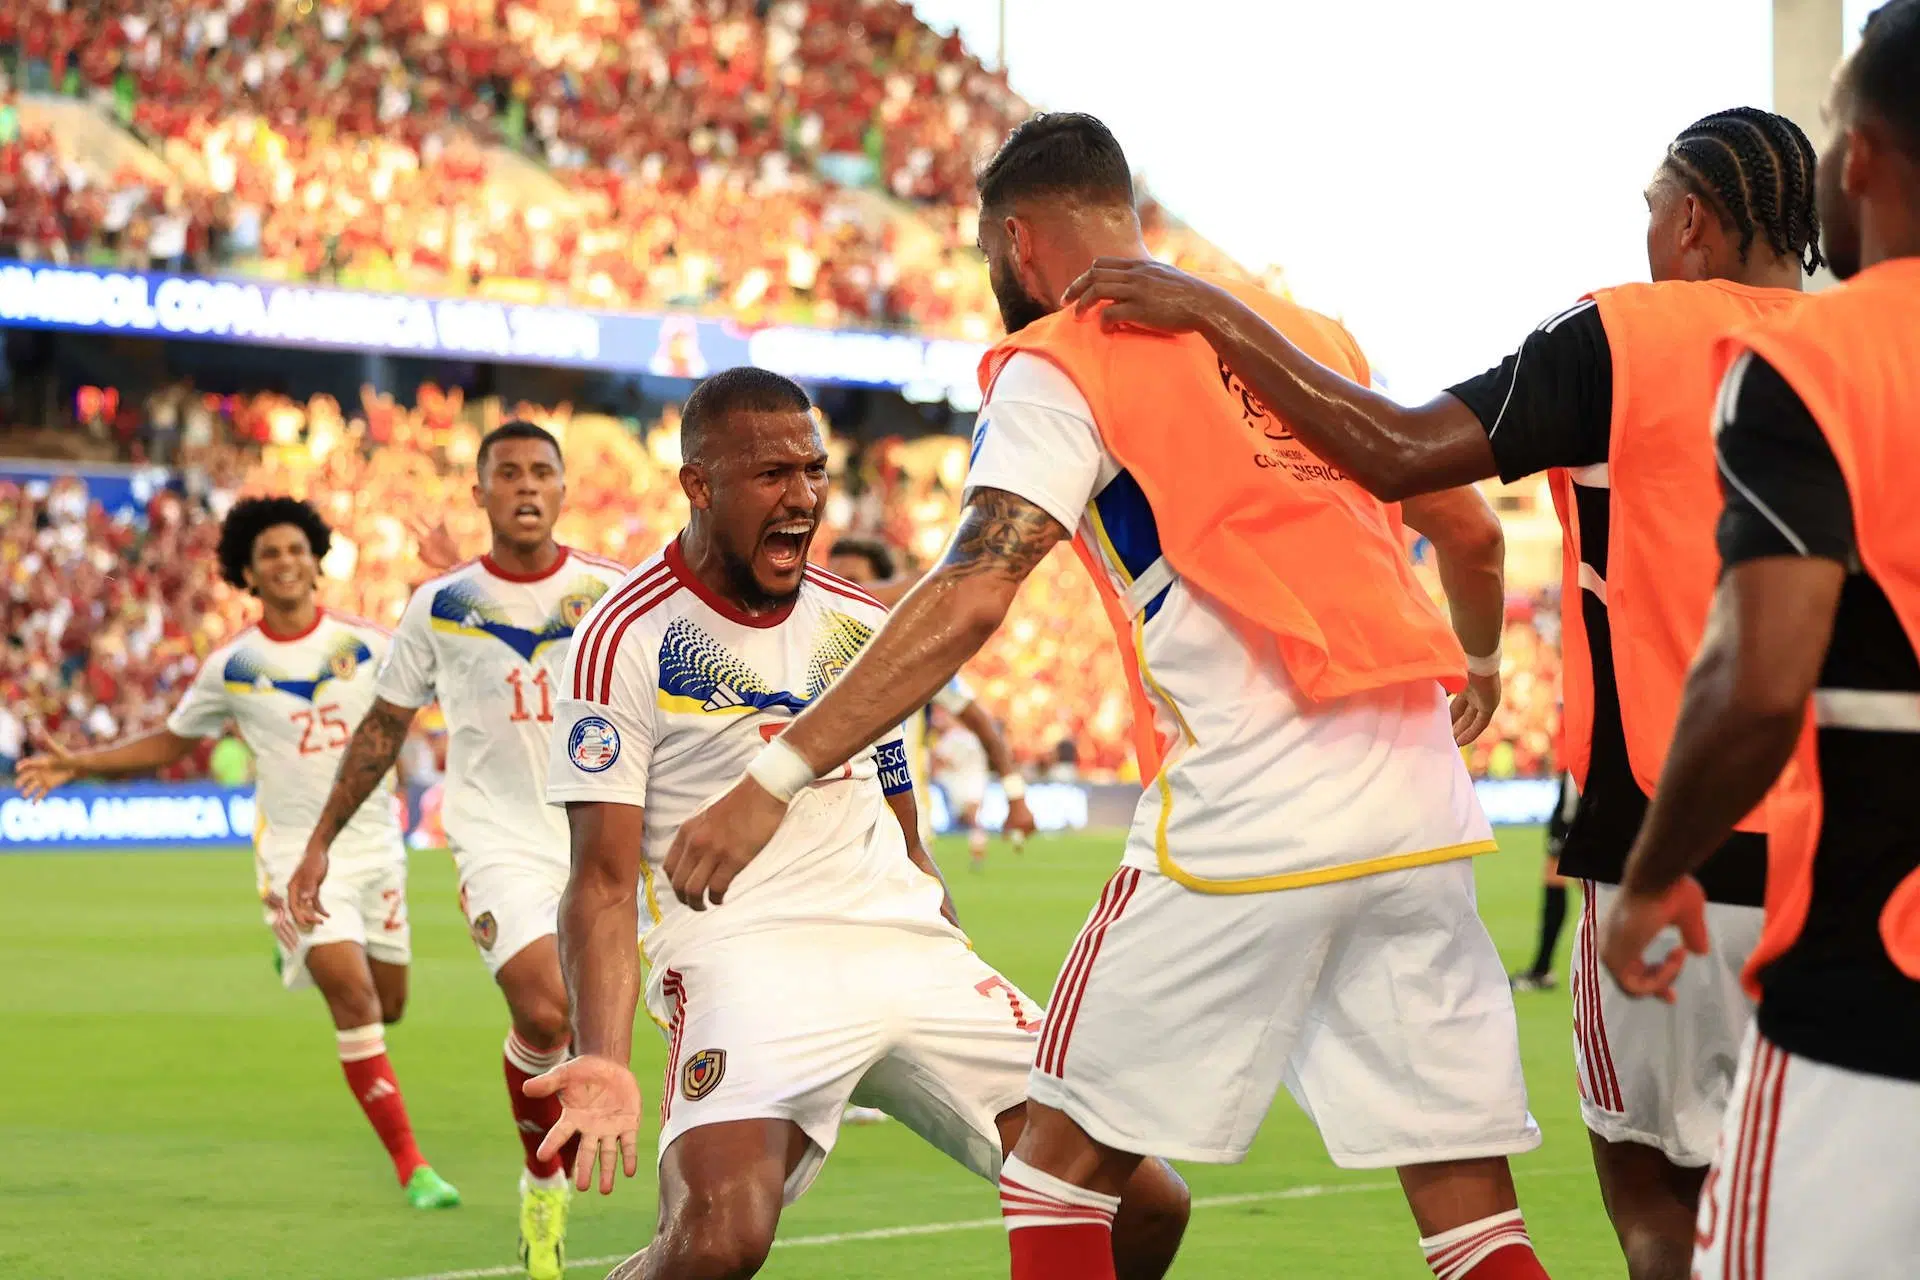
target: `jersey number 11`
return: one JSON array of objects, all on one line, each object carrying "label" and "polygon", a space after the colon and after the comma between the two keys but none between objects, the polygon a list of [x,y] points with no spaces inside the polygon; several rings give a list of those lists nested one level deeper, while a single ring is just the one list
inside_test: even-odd
[{"label": "jersey number 11", "polygon": [[[523,722],[531,719],[541,723],[550,723],[553,719],[551,690],[548,671],[544,668],[536,669],[530,680],[522,669],[515,668],[506,675],[507,682],[512,686],[515,706],[510,719],[515,722]],[[528,684],[537,692],[538,706],[537,713],[530,713],[528,707]]]}]

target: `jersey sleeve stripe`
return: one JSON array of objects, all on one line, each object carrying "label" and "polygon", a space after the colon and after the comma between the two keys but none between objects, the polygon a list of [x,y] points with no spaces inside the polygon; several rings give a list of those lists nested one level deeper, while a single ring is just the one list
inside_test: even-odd
[{"label": "jersey sleeve stripe", "polygon": [[851,591],[877,605],[882,604],[877,598],[868,593],[858,584],[819,565],[809,564],[805,567],[807,573],[823,584],[830,583]]},{"label": "jersey sleeve stripe", "polygon": [[[612,628],[607,638],[608,642],[605,660],[598,666],[597,673],[600,684],[597,701],[604,705],[610,701],[611,686],[617,653],[625,632],[633,623],[679,591],[682,585],[676,578],[670,578],[663,588],[633,607],[629,608],[616,626],[609,624]],[[592,685],[591,677],[588,682],[589,692]]]},{"label": "jersey sleeve stripe", "polygon": [[628,572],[631,567],[614,560],[576,549],[572,549],[573,557],[582,561],[596,566],[618,570],[623,573]]},{"label": "jersey sleeve stripe", "polygon": [[329,608],[327,612],[331,617],[351,626],[360,626],[377,631],[390,638],[394,633],[393,628],[364,617]]},{"label": "jersey sleeve stripe", "polygon": [[880,601],[849,583],[823,575],[816,576],[810,569],[804,579],[831,593],[880,609],[887,608]]},{"label": "jersey sleeve stripe", "polygon": [[603,638],[614,615],[624,610],[651,590],[671,580],[671,573],[663,563],[646,570],[619,588],[603,602],[605,606],[591,619],[587,628],[575,637],[573,661],[574,669],[573,697],[580,700],[585,696],[583,691],[591,688]]}]

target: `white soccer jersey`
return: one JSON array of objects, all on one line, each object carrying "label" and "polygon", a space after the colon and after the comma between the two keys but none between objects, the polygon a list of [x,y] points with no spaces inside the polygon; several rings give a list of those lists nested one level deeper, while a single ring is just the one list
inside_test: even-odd
[{"label": "white soccer jersey", "polygon": [[912,773],[915,798],[923,844],[930,848],[934,835],[932,827],[932,798],[928,788],[933,769],[927,746],[931,708],[937,705],[956,717],[975,701],[974,695],[962,678],[957,675],[936,693],[928,706],[911,714],[902,727],[908,763]]},{"label": "white soccer jersey", "polygon": [[963,726],[954,725],[947,728],[934,742],[931,754],[931,770],[936,779],[955,777],[972,779],[985,777],[990,766],[985,748],[977,735]]},{"label": "white soccer jersey", "polygon": [[[1143,696],[1154,710],[1156,734],[1169,748],[1136,813],[1125,856],[1128,865],[1157,871],[1196,892],[1244,892],[1285,889],[1491,851],[1495,846],[1451,733],[1444,693],[1436,680],[1396,685],[1317,705],[1300,696],[1272,639],[1234,613],[1231,601],[1211,598],[1170,572],[1164,587],[1140,602],[1131,639]],[[1117,595],[1166,571],[1153,512],[1139,483],[1107,452],[1087,402],[1067,374],[1043,357],[1020,351],[1003,364],[977,420],[966,488],[1010,491],[1049,513],[1091,550]]]},{"label": "white soccer jersey", "polygon": [[707,939],[793,923],[874,923],[930,933],[954,933],[940,913],[942,888],[908,859],[904,837],[885,796],[910,785],[903,747],[895,734],[802,791],[769,844],[733,883],[722,906],[699,913],[682,907],[656,875],[682,822],[738,781],[759,751],[846,669],[884,620],[885,608],[854,585],[810,565],[791,608],[758,618],[740,612],[699,583],[682,560],[677,541],[631,574],[584,622],[559,691],[547,789],[549,802],[607,802],[644,807],[642,946],[649,962],[667,964],[676,950]]},{"label": "white soccer jersey", "polygon": [[[375,671],[391,645],[389,633],[374,623],[322,609],[312,628],[297,636],[278,637],[255,625],[210,654],[167,722],[168,731],[185,738],[213,737],[231,719],[256,757],[259,856],[264,864],[299,856],[327,801],[344,748],[375,697]],[[391,857],[401,845],[390,778],[351,816],[335,845],[339,862]]]},{"label": "white soccer jersey", "polygon": [[562,668],[576,629],[593,606],[626,573],[622,566],[563,547],[552,568],[533,577],[506,573],[485,556],[421,586],[409,601],[377,683],[377,696],[397,706],[418,707],[438,698],[450,734],[443,805],[444,827],[462,876],[476,866],[529,859],[568,864],[568,836],[564,818],[547,807],[544,784]]}]

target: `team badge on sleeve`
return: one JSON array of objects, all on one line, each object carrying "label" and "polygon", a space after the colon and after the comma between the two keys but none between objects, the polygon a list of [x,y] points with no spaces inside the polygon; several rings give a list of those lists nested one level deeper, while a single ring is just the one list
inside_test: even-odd
[{"label": "team badge on sleeve", "polygon": [[588,716],[576,722],[570,733],[568,741],[568,756],[577,769],[590,773],[602,772],[614,764],[620,752],[620,740],[618,732],[610,722],[597,716]]},{"label": "team badge on sleeve", "polygon": [[726,1062],[725,1050],[707,1049],[693,1054],[687,1061],[682,1072],[681,1089],[684,1097],[689,1101],[696,1101],[706,1096],[716,1088],[724,1077]]}]

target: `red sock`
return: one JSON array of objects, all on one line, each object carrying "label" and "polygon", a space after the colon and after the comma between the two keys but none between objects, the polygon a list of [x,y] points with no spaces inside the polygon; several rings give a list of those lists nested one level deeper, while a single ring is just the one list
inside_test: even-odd
[{"label": "red sock", "polygon": [[577,1138],[568,1142],[554,1159],[542,1160],[537,1154],[539,1146],[560,1116],[562,1109],[559,1097],[533,1098],[526,1096],[522,1089],[526,1081],[560,1065],[568,1059],[568,1045],[563,1044],[550,1051],[535,1050],[511,1029],[504,1045],[504,1071],[516,1126],[525,1151],[525,1168],[537,1178],[551,1178],[564,1170],[571,1170],[578,1147]]},{"label": "red sock", "polygon": [[1075,1185],[1028,1165],[1014,1156],[1005,1162],[1000,1183],[1002,1213],[1009,1235],[1012,1280],[1116,1280],[1112,1254],[1112,1222],[1119,1200]]},{"label": "red sock", "polygon": [[389,1154],[401,1184],[405,1185],[415,1171],[427,1163],[417,1146],[400,1089],[385,1050],[383,1026],[376,1024],[337,1032],[340,1061],[349,1086]]},{"label": "red sock", "polygon": [[1421,1246],[1437,1280],[1548,1280],[1548,1275],[1533,1252],[1520,1210],[1499,1213],[1421,1240]]}]

